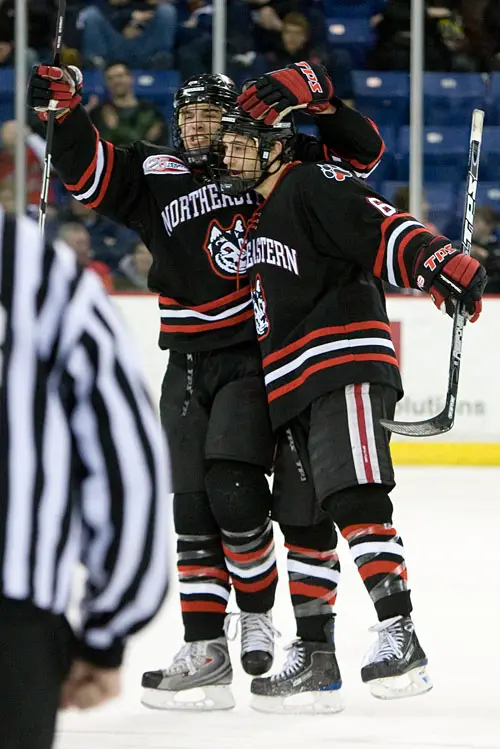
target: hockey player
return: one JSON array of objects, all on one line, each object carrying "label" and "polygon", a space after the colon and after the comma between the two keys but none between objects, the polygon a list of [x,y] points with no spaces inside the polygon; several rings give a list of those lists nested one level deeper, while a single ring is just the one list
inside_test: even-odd
[{"label": "hockey player", "polygon": [[[237,108],[223,117],[219,140],[224,150],[224,167],[213,170],[223,192],[234,197],[254,188],[264,200],[252,217],[239,260],[240,269],[250,280],[271,419],[279,440],[274,474],[279,485],[288,485],[288,502],[301,503],[307,513],[309,502],[320,501],[346,540],[380,622],[372,628],[379,636],[360,673],[374,696],[389,699],[424,693],[432,687],[426,668],[427,658],[415,634],[403,543],[392,522],[393,507],[388,495],[395,485],[387,432],[379,425],[380,418],[393,418],[396,403],[403,393],[380,281],[429,292],[436,306],[452,314],[457,302],[463,303],[472,322],[479,318],[486,273],[476,260],[454,248],[446,237],[434,235],[412,216],[399,211],[346,170],[330,163],[302,164],[293,161],[294,128],[268,109],[269,126]],[[329,647],[300,638],[292,644],[287,662],[280,674],[252,680],[255,707],[271,711],[283,709],[289,696],[306,691],[319,702],[340,690],[341,680],[332,636]],[[249,109],[254,109],[256,92],[249,89],[240,100]]]},{"label": "hockey player", "polygon": [[[270,471],[274,449],[248,283],[238,273],[238,257],[248,218],[255,208],[255,193],[236,198],[221,197],[214,185],[199,182],[210,153],[211,136],[219,125],[222,112],[235,104],[237,90],[226,76],[203,75],[190,80],[175,95],[174,149],[139,142],[119,149],[100,139],[80,104],[81,73],[76,69],[37,66],[31,76],[28,101],[45,119],[50,100],[56,101],[57,120],[52,161],[74,198],[138,231],[154,257],[148,286],[159,295],[161,322],[160,347],[171,350],[159,408],[171,448],[181,601],[186,643],[167,669],[144,674],[145,704],[157,707],[177,707],[176,692],[202,686],[205,699],[191,704],[185,698],[179,706],[215,709],[234,705],[229,686],[233,675],[223,626],[231,579],[241,613],[243,667],[250,674],[263,674],[272,664],[274,632],[270,615],[277,579],[266,471]],[[380,138],[369,122],[334,97],[331,81],[318,65],[314,67],[320,83],[313,92],[307,82],[312,68],[305,63],[265,76],[266,95],[275,91],[292,106],[310,107],[324,140],[337,148],[332,158],[346,158],[361,173],[371,171],[384,149]],[[316,513],[301,527],[283,526],[289,550],[290,589],[300,633],[320,638],[331,617],[338,573],[331,520]],[[297,143],[299,155],[305,160],[324,158],[323,147],[314,139],[304,136]]]}]

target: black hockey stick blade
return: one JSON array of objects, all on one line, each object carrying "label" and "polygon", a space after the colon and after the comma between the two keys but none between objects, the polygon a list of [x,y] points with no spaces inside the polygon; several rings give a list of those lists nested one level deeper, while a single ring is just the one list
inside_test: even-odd
[{"label": "black hockey stick blade", "polygon": [[[446,397],[446,403],[443,411],[434,417],[420,422],[405,422],[380,419],[382,426],[391,432],[410,437],[424,437],[435,436],[448,432],[452,427],[454,423],[461,359],[463,333],[466,320],[464,312],[461,305],[457,305],[453,321],[452,340],[448,377],[448,387]],[[462,250],[465,254],[470,254],[476,203],[476,196],[478,180],[478,171],[483,130],[484,114],[482,110],[474,109],[472,116],[472,120],[468,161],[468,175],[464,206],[464,211],[461,242]]]}]

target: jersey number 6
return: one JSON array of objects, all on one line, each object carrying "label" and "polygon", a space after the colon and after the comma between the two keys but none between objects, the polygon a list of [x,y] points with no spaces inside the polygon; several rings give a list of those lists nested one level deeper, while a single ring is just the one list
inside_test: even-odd
[{"label": "jersey number 6", "polygon": [[391,205],[382,201],[378,198],[374,197],[368,197],[367,202],[369,203],[385,216],[388,217],[392,216],[397,213],[398,209]]}]

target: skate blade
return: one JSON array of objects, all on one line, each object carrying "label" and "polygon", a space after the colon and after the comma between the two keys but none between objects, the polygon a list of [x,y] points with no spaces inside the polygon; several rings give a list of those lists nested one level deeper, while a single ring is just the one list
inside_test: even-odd
[{"label": "skate blade", "polygon": [[230,686],[222,685],[213,685],[177,691],[157,689],[144,689],[140,702],[146,707],[154,709],[163,710],[206,711],[230,710],[236,705]]},{"label": "skate blade", "polygon": [[313,691],[284,696],[275,696],[251,695],[250,707],[258,712],[271,713],[320,714],[331,714],[340,712],[346,708],[339,690],[332,691],[326,690],[324,691]]},{"label": "skate blade", "polygon": [[376,698],[385,700],[398,699],[415,696],[426,693],[432,689],[433,685],[427,672],[425,666],[420,666],[412,670],[401,676],[379,679],[367,682],[371,693]]}]

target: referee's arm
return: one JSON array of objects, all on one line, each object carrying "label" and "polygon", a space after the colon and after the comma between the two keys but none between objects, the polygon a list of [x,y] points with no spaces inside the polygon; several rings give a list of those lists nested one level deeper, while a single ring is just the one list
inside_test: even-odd
[{"label": "referee's arm", "polygon": [[[82,549],[82,560],[88,571],[87,587],[82,606],[82,628],[79,639],[80,657],[104,667],[115,667],[120,664],[127,636],[145,625],[156,613],[164,598],[167,585],[168,563],[167,558],[169,477],[167,452],[160,426],[139,371],[135,351],[130,347],[118,316],[96,278],[90,273],[84,273],[66,315],[70,344],[65,363],[65,375],[73,400],[71,423],[77,453],[86,475],[81,487],[81,510],[85,534]],[[76,339],[71,337],[74,330],[80,331]]]}]

